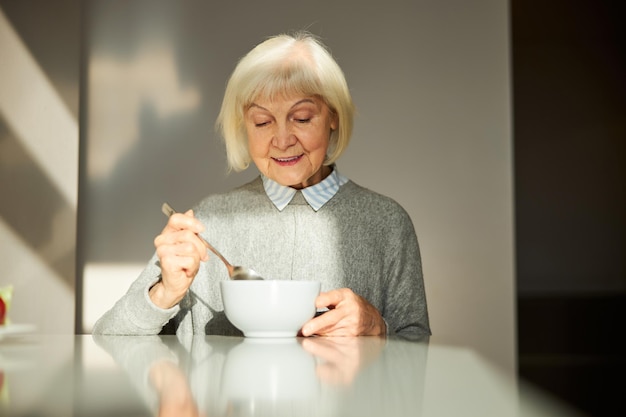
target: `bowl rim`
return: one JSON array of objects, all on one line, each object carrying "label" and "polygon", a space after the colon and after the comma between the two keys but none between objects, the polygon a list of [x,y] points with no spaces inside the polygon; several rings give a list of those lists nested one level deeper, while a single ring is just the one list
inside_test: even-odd
[{"label": "bowl rim", "polygon": [[220,285],[255,285],[259,286],[278,285],[321,285],[321,281],[313,280],[306,280],[276,279],[254,280],[235,280],[228,279],[220,281]]}]

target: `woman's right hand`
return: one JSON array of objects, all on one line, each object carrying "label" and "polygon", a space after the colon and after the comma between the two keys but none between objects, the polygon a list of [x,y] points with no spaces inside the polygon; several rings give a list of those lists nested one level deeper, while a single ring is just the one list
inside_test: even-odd
[{"label": "woman's right hand", "polygon": [[154,240],[157,255],[160,261],[162,279],[150,288],[149,295],[154,304],[161,308],[168,309],[179,303],[185,295],[199,269],[201,261],[207,261],[209,257],[206,247],[197,234],[204,230],[202,223],[195,218],[191,209],[185,213],[176,213],[171,216],[162,232]]}]

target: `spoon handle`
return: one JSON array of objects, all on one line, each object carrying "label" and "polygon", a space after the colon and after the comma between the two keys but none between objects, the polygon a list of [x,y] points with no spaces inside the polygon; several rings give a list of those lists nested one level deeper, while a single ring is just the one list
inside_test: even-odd
[{"label": "spoon handle", "polygon": [[[221,259],[221,260],[225,265],[228,271],[229,276],[233,276],[234,269],[232,265],[227,261],[223,255],[208,242],[203,238],[199,234],[198,236],[199,238],[206,247]],[[169,217],[177,212],[167,203],[163,203],[162,207],[162,211],[165,215]]]}]

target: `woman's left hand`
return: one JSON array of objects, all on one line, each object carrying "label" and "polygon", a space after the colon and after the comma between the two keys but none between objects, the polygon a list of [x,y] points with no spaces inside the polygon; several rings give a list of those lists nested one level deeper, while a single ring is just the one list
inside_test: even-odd
[{"label": "woman's left hand", "polygon": [[304,325],[301,332],[303,336],[310,336],[314,335],[327,336],[374,336],[386,334],[386,325],[379,311],[366,300],[349,289],[344,288],[321,293],[316,300],[316,307],[330,309],[325,313],[312,319]]}]

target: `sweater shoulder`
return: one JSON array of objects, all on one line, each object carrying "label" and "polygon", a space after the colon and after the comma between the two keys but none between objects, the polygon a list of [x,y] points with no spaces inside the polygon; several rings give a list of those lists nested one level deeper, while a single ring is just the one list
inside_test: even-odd
[{"label": "sweater shoulder", "polygon": [[341,203],[349,206],[354,209],[363,209],[367,211],[377,211],[385,213],[408,217],[408,213],[395,199],[360,185],[350,180],[340,190]]},{"label": "sweater shoulder", "polygon": [[230,213],[239,209],[255,207],[259,205],[266,205],[270,201],[264,191],[261,178],[257,177],[251,181],[226,192],[213,194],[209,195],[204,198],[194,207],[194,211],[201,215],[209,213],[216,214],[221,212]]}]

